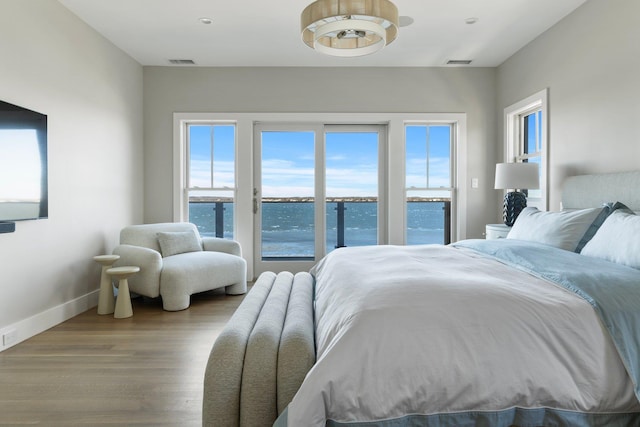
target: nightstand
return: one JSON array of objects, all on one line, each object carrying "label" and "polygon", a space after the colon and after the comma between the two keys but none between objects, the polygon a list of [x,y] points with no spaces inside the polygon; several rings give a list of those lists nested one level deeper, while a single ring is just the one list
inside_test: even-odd
[{"label": "nightstand", "polygon": [[485,239],[503,239],[507,237],[507,235],[511,229],[511,227],[504,224],[487,224],[485,231]]}]

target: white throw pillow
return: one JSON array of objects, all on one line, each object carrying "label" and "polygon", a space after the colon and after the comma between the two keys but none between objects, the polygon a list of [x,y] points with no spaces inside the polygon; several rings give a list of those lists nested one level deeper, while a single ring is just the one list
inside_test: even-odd
[{"label": "white throw pillow", "polygon": [[640,216],[619,210],[617,210],[610,215],[598,230],[594,236],[585,246],[581,252],[584,255],[603,259],[638,269],[640,269]]},{"label": "white throw pillow", "polygon": [[587,230],[602,210],[602,208],[595,208],[572,211],[552,212],[544,212],[532,207],[527,207],[521,212],[508,235],[507,239],[516,239],[536,242],[567,250],[574,251]]},{"label": "white throw pillow", "polygon": [[202,251],[202,247],[199,239],[195,232],[191,231],[187,231],[183,232],[157,232],[158,242],[163,257],[189,252]]}]

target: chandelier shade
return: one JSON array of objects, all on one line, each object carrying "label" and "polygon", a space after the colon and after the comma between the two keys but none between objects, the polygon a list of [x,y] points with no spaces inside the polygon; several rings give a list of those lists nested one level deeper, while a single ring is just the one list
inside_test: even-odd
[{"label": "chandelier shade", "polygon": [[366,55],[376,52],[397,38],[399,22],[398,11],[395,5],[389,0],[317,0],[305,8],[301,15],[301,24],[302,38],[305,44],[319,52],[334,56],[349,57]]}]

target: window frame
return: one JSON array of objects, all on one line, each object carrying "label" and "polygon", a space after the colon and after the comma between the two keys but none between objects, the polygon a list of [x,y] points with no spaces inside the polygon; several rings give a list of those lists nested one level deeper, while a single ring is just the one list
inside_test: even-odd
[{"label": "window frame", "polygon": [[[186,121],[184,124],[185,131],[184,156],[185,154],[183,196],[182,217],[185,221],[189,221],[190,217],[189,213],[190,197],[190,193],[205,192],[222,192],[229,193],[235,206],[237,183],[237,163],[235,159],[236,155],[237,139],[237,127],[234,122],[212,121]],[[210,186],[206,187],[193,187],[191,181],[191,141],[190,128],[193,126],[206,126],[210,127],[219,126],[232,126],[234,129],[234,182],[232,187],[226,186],[215,186],[215,161],[214,146],[215,142],[212,134],[210,144],[211,144],[210,167]],[[236,229],[235,210],[234,208],[233,223],[233,230],[232,235],[235,236]]]},{"label": "window frame", "polygon": [[[173,220],[177,222],[189,221],[189,193],[191,190],[214,191],[227,191],[233,194],[234,206],[237,199],[238,177],[238,130],[236,121],[207,119],[188,118],[175,123],[174,121],[174,141],[178,133],[179,144],[174,143],[173,182]],[[189,127],[193,125],[198,126],[213,126],[217,125],[230,126],[234,126],[234,187],[212,187],[208,188],[200,187],[190,187],[190,158]],[[237,221],[235,215],[236,208],[234,208],[233,232],[234,238],[237,233]],[[213,166],[213,151],[211,157]],[[213,181],[214,177],[212,172],[211,180]]]},{"label": "window frame", "polygon": [[541,210],[547,210],[548,206],[548,89],[546,88],[524,99],[509,106],[504,109],[504,162],[518,162],[539,156],[525,153],[524,142],[524,127],[523,125],[524,117],[536,111],[541,111],[540,138],[540,183],[541,197],[537,198],[532,197],[527,200],[528,206],[536,207]]},{"label": "window frame", "polygon": [[458,123],[451,121],[426,121],[422,122],[405,122],[404,127],[404,137],[403,141],[405,150],[405,164],[406,166],[406,159],[407,127],[412,126],[427,126],[427,144],[430,144],[430,136],[429,127],[434,126],[444,126],[449,127],[449,187],[435,187],[431,186],[429,180],[430,176],[430,172],[428,164],[430,156],[428,146],[427,150],[426,187],[407,187],[406,180],[407,171],[405,167],[404,174],[405,179],[404,194],[405,225],[404,236],[404,244],[408,244],[408,200],[410,192],[425,192],[448,191],[450,200],[448,212],[449,218],[444,221],[449,223],[449,235],[444,237],[444,243],[446,244],[454,240],[457,234],[456,232],[457,222],[454,217],[458,201],[456,199],[457,180],[456,179],[458,167],[456,157],[456,152],[458,128]]}]

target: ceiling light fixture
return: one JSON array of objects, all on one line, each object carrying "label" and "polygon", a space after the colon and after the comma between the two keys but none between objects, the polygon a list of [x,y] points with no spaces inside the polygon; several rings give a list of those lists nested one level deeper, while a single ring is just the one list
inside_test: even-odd
[{"label": "ceiling light fixture", "polygon": [[305,8],[301,15],[301,22],[302,38],[304,43],[320,52],[333,56],[350,57],[360,56],[374,53],[393,41],[397,35],[399,23],[397,7],[390,0],[318,0]]}]

